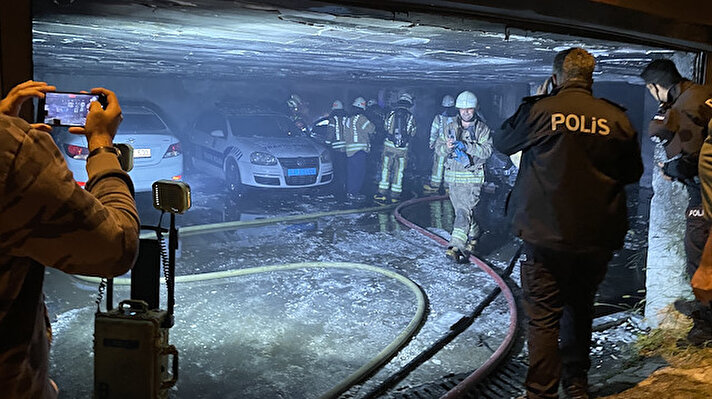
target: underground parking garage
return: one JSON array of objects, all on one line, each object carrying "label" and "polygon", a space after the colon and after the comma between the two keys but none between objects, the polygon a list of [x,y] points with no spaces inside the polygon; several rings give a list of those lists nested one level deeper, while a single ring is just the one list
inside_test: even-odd
[{"label": "underground parking garage", "polygon": [[[498,285],[477,265],[455,265],[443,257],[443,248],[419,232],[403,226],[390,208],[379,208],[367,202],[346,202],[328,185],[305,188],[250,188],[233,197],[220,171],[212,174],[191,158],[197,155],[194,131],[201,116],[226,107],[246,115],[258,110],[286,114],[286,101],[295,93],[304,101],[309,126],[327,113],[336,99],[348,106],[360,95],[386,109],[405,91],[413,96],[417,129],[404,179],[403,201],[419,199],[431,169],[432,155],[427,145],[430,125],[444,95],[470,90],[478,96],[482,118],[494,129],[515,111],[522,97],[530,95],[550,74],[551,63],[557,51],[574,46],[586,47],[596,58],[594,94],[624,105],[641,138],[647,172],[640,185],[629,190],[632,233],[614,262],[597,300],[597,312],[602,315],[638,307],[645,296],[645,253],[652,221],[651,198],[657,177],[653,172],[655,146],[643,133],[658,105],[648,96],[638,73],[653,58],[672,58],[686,77],[700,76],[701,52],[678,43],[596,34],[566,34],[560,29],[536,29],[491,18],[471,18],[471,12],[443,13],[404,12],[315,3],[298,7],[213,1],[108,2],[75,1],[60,5],[40,0],[33,2],[32,31],[33,79],[50,82],[66,92],[102,86],[115,90],[122,102],[151,109],[180,142],[184,166],[180,177],[191,186],[193,207],[177,220],[182,232],[176,260],[176,322],[169,339],[180,351],[180,376],[171,397],[316,397],[330,392],[379,356],[384,361],[367,380],[359,376],[346,395],[365,397],[470,313]],[[49,270],[45,288],[55,339],[52,350],[51,374],[67,397],[89,397],[92,391],[93,319],[98,284]],[[467,374],[485,364],[507,338],[512,313],[501,295],[456,339],[391,390],[404,392],[454,374]],[[503,165],[492,165],[490,192],[485,192],[477,211],[485,231],[476,254],[499,271],[505,270],[518,245],[506,227],[503,206],[511,181],[495,172],[511,170],[505,157]],[[446,197],[403,207],[398,214],[445,238],[452,229],[452,210]],[[153,208],[150,193],[136,194],[143,225],[156,225],[160,212]],[[363,192],[369,197],[376,191],[379,158],[370,157]],[[117,301],[130,296],[126,281],[116,280],[114,297]],[[407,334],[411,334],[393,355],[382,352]],[[666,209],[681,210],[685,201],[669,201]],[[508,282],[518,284],[516,272]]]}]

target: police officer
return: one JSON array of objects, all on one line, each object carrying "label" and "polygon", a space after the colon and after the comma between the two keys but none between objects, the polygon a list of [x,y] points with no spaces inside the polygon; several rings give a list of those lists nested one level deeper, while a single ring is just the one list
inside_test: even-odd
[{"label": "police officer", "polygon": [[[458,112],[455,106],[455,99],[450,95],[445,95],[442,100],[441,104],[443,108],[442,112],[436,115],[431,123],[431,127],[429,143],[429,149],[434,150],[437,142],[443,143],[447,141],[445,133],[445,127],[453,123],[457,119]],[[425,193],[434,193],[438,191],[443,180],[443,175],[445,158],[434,151],[433,156],[433,164],[429,183],[424,184],[423,189]]]},{"label": "police officer", "polygon": [[348,200],[362,201],[366,198],[361,192],[365,176],[366,168],[366,157],[370,150],[370,136],[375,132],[375,126],[364,114],[366,107],[366,100],[362,97],[357,97],[353,103],[354,111],[346,120],[344,137],[346,142],[345,151],[347,159],[346,174],[346,196]]},{"label": "police officer", "polygon": [[624,186],[638,181],[643,171],[637,134],[621,107],[602,99],[594,98],[591,93],[595,60],[588,52],[580,48],[573,48],[557,54],[554,64],[552,81],[559,86],[550,94],[525,98],[517,111],[493,136],[495,149],[509,155],[522,151],[520,169],[509,203],[514,233],[523,239],[525,259],[520,267],[525,311],[529,317],[528,330],[529,368],[525,382],[528,398],[557,398],[560,379],[567,395],[573,398],[588,398],[587,374],[590,367],[589,355],[594,294],[604,276],[613,251],[621,247],[628,227]]},{"label": "police officer", "polygon": [[[684,183],[690,198],[686,212],[686,228],[684,240],[687,263],[686,269],[689,277],[693,276],[698,268],[704,247],[710,231],[710,221],[703,208],[700,180],[698,173],[698,163],[703,143],[708,137],[707,125],[712,116],[712,86],[701,86],[683,78],[672,61],[665,59],[657,59],[648,64],[641,74],[651,95],[660,103],[660,108],[650,125],[650,134],[661,142],[664,147],[669,160],[662,165],[662,173],[671,179]],[[712,339],[712,312],[708,307],[694,302],[692,312],[694,324],[688,335],[688,343],[699,344]],[[709,193],[712,189],[710,175],[706,175],[705,189]]]},{"label": "police officer", "polygon": [[384,144],[378,192],[374,196],[374,201],[382,204],[386,202],[389,195],[392,203],[398,202],[402,192],[403,176],[406,165],[409,141],[416,133],[415,119],[410,109],[413,105],[413,97],[407,93],[402,93],[395,105],[395,109],[388,114],[385,123],[386,137]]},{"label": "police officer", "polygon": [[331,147],[331,155],[334,173],[333,182],[335,192],[337,196],[342,196],[344,192],[347,172],[345,127],[348,119],[348,114],[344,109],[343,102],[337,99],[332,103],[331,110],[327,120],[328,122],[325,144]]},{"label": "police officer", "polygon": [[484,164],[492,153],[491,130],[477,114],[478,100],[475,94],[470,91],[464,91],[458,95],[454,105],[458,111],[458,115],[454,120],[450,120],[442,127],[443,137],[436,140],[435,154],[444,159],[444,179],[449,189],[449,197],[455,212],[455,219],[450,241],[445,255],[459,263],[466,263],[473,250],[480,232],[480,228],[474,217],[475,207],[479,201],[481,189],[484,182]]}]

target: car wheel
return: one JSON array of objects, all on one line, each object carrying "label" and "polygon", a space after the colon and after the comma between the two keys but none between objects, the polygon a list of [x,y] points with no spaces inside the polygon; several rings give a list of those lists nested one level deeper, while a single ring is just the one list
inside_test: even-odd
[{"label": "car wheel", "polygon": [[237,163],[233,160],[228,160],[225,171],[225,175],[226,183],[228,191],[232,196],[237,197],[242,197],[245,193],[245,186],[241,182],[240,172]]}]

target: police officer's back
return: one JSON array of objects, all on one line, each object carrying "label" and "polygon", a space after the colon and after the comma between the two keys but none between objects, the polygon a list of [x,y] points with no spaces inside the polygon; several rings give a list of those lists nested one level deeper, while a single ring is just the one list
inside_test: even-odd
[{"label": "police officer's back", "polygon": [[643,170],[637,134],[621,107],[606,100],[593,97],[591,93],[591,81],[572,78],[550,95],[526,97],[516,114],[504,123],[502,131],[494,136],[494,147],[509,155],[523,150],[519,176],[509,202],[509,208],[513,215],[513,227],[517,235],[535,244],[554,249],[565,250],[588,248],[615,249],[621,247],[627,228],[626,203],[623,185],[639,180]]}]

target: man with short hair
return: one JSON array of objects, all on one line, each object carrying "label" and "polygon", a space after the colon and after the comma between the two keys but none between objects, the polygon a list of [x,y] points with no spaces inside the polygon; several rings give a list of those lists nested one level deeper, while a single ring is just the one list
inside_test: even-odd
[{"label": "man with short hair", "polygon": [[42,124],[31,125],[17,117],[21,104],[29,98],[40,97],[55,88],[43,82],[28,81],[15,87],[0,103],[0,216],[0,388],[3,398],[56,398],[57,388],[48,376],[48,359],[50,328],[42,291],[46,265],[68,273],[104,277],[112,277],[123,274],[132,267],[138,250],[139,220],[133,196],[133,185],[128,175],[121,168],[112,140],[123,117],[114,92],[100,88],[93,89],[91,93],[107,95],[106,110],[97,101],[91,104],[85,127],[72,127],[69,132],[86,135],[89,152],[86,166],[89,178],[85,190],[78,185],[49,133],[52,127]]},{"label": "man with short hair", "polygon": [[[710,217],[703,206],[701,187],[709,196],[711,180],[708,174],[699,175],[698,165],[703,144],[708,137],[708,124],[712,117],[712,86],[702,86],[683,78],[672,61],[667,59],[658,59],[649,63],[641,74],[651,95],[660,103],[660,107],[650,124],[650,135],[663,144],[668,160],[662,164],[662,171],[667,178],[684,183],[689,196],[688,205],[685,213],[686,225],[684,240],[685,253],[687,260],[686,269],[689,279],[694,276],[699,266],[705,244],[710,232]],[[691,309],[681,302],[676,302],[676,306],[689,313],[693,320],[693,327],[687,335],[687,343],[697,345],[712,340],[712,309],[698,302],[690,303]],[[701,176],[705,181],[700,184]]]},{"label": "man with short hair", "polygon": [[509,203],[514,233],[523,239],[525,259],[520,266],[525,310],[529,318],[528,331],[529,367],[525,382],[528,399],[557,398],[560,380],[567,395],[572,398],[588,399],[588,373],[594,298],[597,288],[604,276],[613,251],[621,247],[628,228],[625,185],[637,182],[642,174],[643,168],[637,134],[622,108],[606,100],[593,97],[591,91],[595,61],[592,55],[579,47],[557,54],[551,79],[557,86],[552,93],[525,98],[517,111],[493,136],[495,148],[508,155],[522,151],[519,173]]}]

